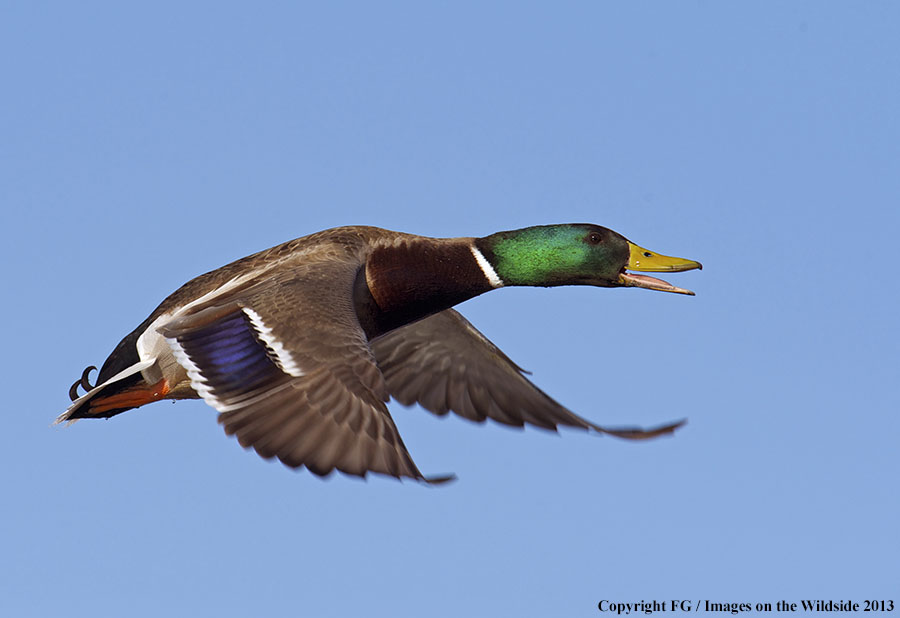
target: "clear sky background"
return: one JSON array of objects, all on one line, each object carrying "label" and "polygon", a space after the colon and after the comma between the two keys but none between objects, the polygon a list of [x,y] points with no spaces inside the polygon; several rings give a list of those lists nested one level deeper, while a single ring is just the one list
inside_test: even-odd
[{"label": "clear sky background", "polygon": [[[900,6],[891,2],[647,3],[148,3],[10,3],[0,8],[0,197],[3,237],[3,415],[0,616],[591,616],[600,600],[684,599],[750,603],[814,598],[899,599],[900,541],[897,248],[900,219]],[[510,430],[391,405],[392,413],[415,460],[426,475],[455,472],[460,480],[440,489],[376,477],[363,482],[337,474],[325,481],[246,453],[216,425],[215,412],[200,401],[156,404],[112,419],[50,427],[68,403],[67,389],[87,364],[96,364],[168,294],[188,279],[260,249],[334,225],[365,224],[433,236],[474,236],[537,224],[584,221],[604,225],[655,251],[701,260],[705,269],[666,278],[698,292],[696,298],[638,290],[575,288],[499,290],[462,304],[461,311],[563,404],[600,424],[649,426],[687,416],[689,424],[674,437],[636,444],[570,431]]]}]

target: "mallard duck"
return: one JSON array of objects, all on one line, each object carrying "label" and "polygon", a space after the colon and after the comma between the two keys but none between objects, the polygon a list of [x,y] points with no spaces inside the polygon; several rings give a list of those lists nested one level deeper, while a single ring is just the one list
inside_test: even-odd
[{"label": "mallard duck", "polygon": [[294,240],[239,260],[191,280],[165,299],[136,329],[123,338],[103,364],[94,385],[89,382],[90,366],[68,392],[73,402],[56,422],[109,417],[159,400],[201,398],[216,410],[226,433],[267,459],[276,457],[290,468],[304,467],[322,477],[334,470],[363,477],[369,472],[435,483],[454,477],[425,477],[413,462],[385,405],[391,396],[406,406],[417,403],[436,415],[452,412],[480,423],[487,418],[515,427],[527,424],[553,430],[562,425],[628,439],[649,438],[673,432],[681,421],[650,429],[601,427],[572,413],[532,384],[521,369],[452,307],[472,297],[506,286],[592,285],[602,287],[634,287],[693,295],[690,291],[633,271],[682,271],[702,268],[699,262],[660,255],[641,248],[614,231],[592,224],[561,224],[501,232],[481,238],[431,238],[364,226],[334,228]]}]

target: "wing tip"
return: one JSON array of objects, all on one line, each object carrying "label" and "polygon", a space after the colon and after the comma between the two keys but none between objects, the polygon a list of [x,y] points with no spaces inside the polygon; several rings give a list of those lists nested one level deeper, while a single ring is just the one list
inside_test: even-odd
[{"label": "wing tip", "polygon": [[415,480],[421,481],[430,486],[436,486],[443,485],[454,482],[458,480],[456,474],[451,473],[444,475],[427,477],[423,476]]},{"label": "wing tip", "polygon": [[689,419],[685,418],[675,422],[647,429],[636,427],[608,428],[592,425],[592,429],[598,432],[623,439],[634,440],[645,440],[652,439],[666,435],[672,435],[677,430],[685,425]]},{"label": "wing tip", "polygon": [[264,455],[258,452],[254,446],[243,446],[247,450],[253,450],[264,459],[269,460],[277,458],[287,468],[298,472],[305,469],[320,480],[324,481],[334,477],[334,473],[338,472],[346,477],[366,482],[373,476],[384,477],[398,481],[410,480],[430,486],[443,485],[457,481],[458,477],[453,473],[431,476],[426,476],[416,470],[412,473],[401,473],[397,474],[368,468],[363,470],[343,469],[337,466],[326,467],[320,467],[307,462],[296,462],[288,463],[276,455]]}]

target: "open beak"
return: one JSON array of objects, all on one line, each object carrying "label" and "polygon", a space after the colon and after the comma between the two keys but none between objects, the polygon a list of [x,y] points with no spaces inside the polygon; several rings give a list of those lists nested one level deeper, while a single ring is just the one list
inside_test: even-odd
[{"label": "open beak", "polygon": [[[698,262],[681,258],[665,256],[647,250],[634,244],[629,241],[630,258],[626,268],[630,270],[649,272],[678,272],[696,269],[702,269],[702,264]],[[623,286],[644,288],[654,290],[684,294],[694,295],[694,292],[674,286],[663,280],[648,276],[629,273],[624,268],[618,277],[618,283]]]}]

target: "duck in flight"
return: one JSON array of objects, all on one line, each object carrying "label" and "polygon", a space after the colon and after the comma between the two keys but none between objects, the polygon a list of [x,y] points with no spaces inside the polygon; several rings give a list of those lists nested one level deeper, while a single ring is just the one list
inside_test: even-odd
[{"label": "duck in flight", "polygon": [[553,430],[562,425],[630,439],[650,438],[673,432],[683,421],[650,429],[601,427],[569,411],[531,383],[518,366],[451,307],[501,286],[591,285],[601,287],[634,287],[691,295],[690,291],[633,271],[672,272],[703,268],[699,262],[660,255],[639,247],[612,230],[588,223],[529,227],[478,238],[431,238],[363,226],[333,228],[297,239],[244,258],[193,279],[171,294],[134,330],[119,343],[101,367],[94,386],[89,381],[90,366],[69,390],[72,403],[56,422],[109,417],[159,400],[201,398],[216,410],[226,433],[263,457],[324,476],[335,470],[363,477],[369,472],[436,483],[453,477],[424,477],[410,457],[385,403],[392,397],[407,406],[415,403],[440,416],[450,411],[479,423],[487,418],[516,427],[528,424]]}]

